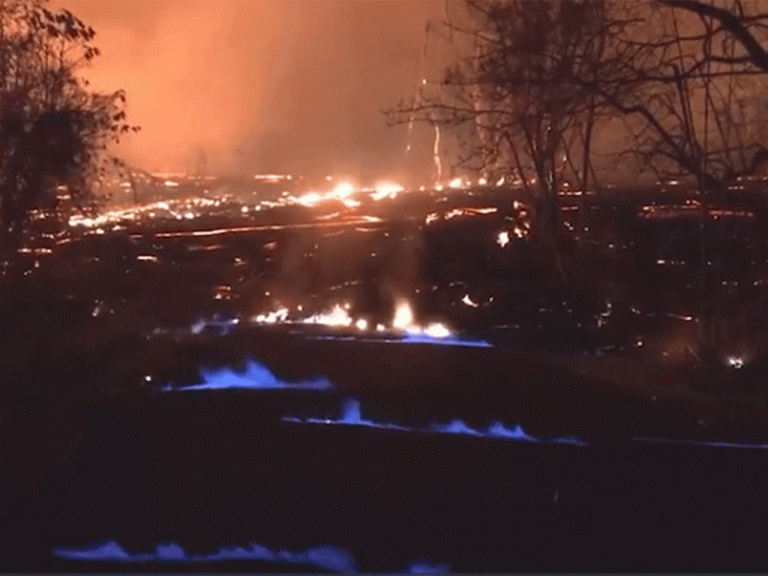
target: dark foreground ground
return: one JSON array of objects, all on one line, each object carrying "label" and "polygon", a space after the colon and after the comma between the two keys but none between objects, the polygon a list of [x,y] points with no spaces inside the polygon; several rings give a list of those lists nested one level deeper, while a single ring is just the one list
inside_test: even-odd
[{"label": "dark foreground ground", "polygon": [[[714,446],[635,440],[652,437],[758,443],[768,437],[764,410],[709,396],[645,400],[634,393],[612,393],[607,384],[581,381],[565,371],[498,350],[409,345],[394,353],[391,344],[309,342],[273,333],[263,337],[286,355],[309,360],[292,364],[293,378],[318,372],[317,354],[329,355],[339,370],[333,377],[347,383],[332,390],[208,390],[159,393],[98,395],[87,401],[18,396],[3,418],[3,525],[15,527],[3,535],[3,569],[17,571],[268,571],[317,570],[315,566],[261,562],[185,562],[110,563],[67,560],[51,555],[53,549],[84,549],[112,539],[133,553],[148,553],[160,542],[177,542],[190,554],[210,554],[225,546],[256,542],[273,550],[300,550],[328,544],[354,554],[360,571],[399,571],[420,558],[461,572],[510,571],[765,571],[768,566],[768,449]],[[481,430],[493,419],[522,424],[528,433],[541,439],[576,435],[589,446],[522,442],[425,431],[430,422],[446,422],[457,417]],[[360,398],[364,419],[407,425],[417,431],[386,430],[354,425],[314,425],[282,421],[283,416],[338,418],[345,398]],[[230,336],[231,347],[260,340],[256,334]],[[476,380],[467,382],[468,366],[475,366]]]},{"label": "dark foreground ground", "polygon": [[[114,541],[132,553],[150,553],[158,543],[175,542],[195,556],[254,542],[274,551],[333,546],[353,554],[359,571],[399,571],[417,561],[460,571],[682,571],[766,572],[768,568],[768,414],[764,359],[758,335],[766,332],[768,253],[756,219],[733,220],[712,239],[719,268],[707,276],[730,287],[720,303],[732,320],[724,333],[742,369],[692,367],[683,360],[696,334],[698,238],[670,219],[642,223],[635,215],[641,207],[619,202],[594,210],[594,236],[576,287],[557,284],[544,257],[523,242],[498,243],[498,232],[511,229],[508,195],[484,198],[467,195],[399,201],[377,208],[380,221],[360,223],[359,214],[335,216],[336,222],[302,213],[258,215],[245,222],[219,214],[206,227],[259,225],[259,230],[194,237],[181,223],[170,231],[134,224],[132,229],[49,242],[51,252],[23,253],[28,269],[2,284],[0,443],[0,567],[5,571],[320,571],[315,565],[267,561],[115,563],[66,560],[51,553]],[[263,326],[248,319],[283,306],[309,315],[346,302],[353,318],[390,325],[399,298],[411,302],[416,323],[445,322],[462,337],[485,340],[493,346],[481,348],[384,342],[371,333],[340,341],[338,330],[295,324]],[[157,392],[158,385],[200,383],[202,368],[243,370],[250,357],[287,382],[324,377],[333,384],[330,390],[234,390]],[[480,430],[496,419],[543,440],[572,435],[587,446],[477,437],[424,430],[455,419]],[[364,418],[409,427],[410,431],[286,422],[282,418],[337,418],[347,398],[359,399]],[[466,205],[498,211],[448,216]],[[212,327],[192,331],[191,325],[216,316]],[[742,447],[698,445],[689,442],[728,442]]]},{"label": "dark foreground ground", "polygon": [[[429,433],[401,432],[358,427],[305,426],[278,421],[285,405],[311,404],[284,392],[223,392],[165,396],[125,404],[110,402],[80,409],[81,433],[72,457],[45,472],[35,503],[4,480],[3,505],[3,568],[14,571],[121,571],[187,570],[280,571],[297,566],[254,562],[129,564],[67,561],[50,555],[52,547],[79,549],[111,539],[135,553],[152,551],[158,542],[175,541],[191,553],[212,553],[224,545],[257,542],[272,549],[298,550],[328,544],[353,552],[361,571],[399,571],[418,558],[448,565],[456,572],[499,571],[640,571],[763,572],[768,565],[768,492],[768,461],[765,450],[617,441],[596,447],[528,443]],[[61,432],[54,422],[37,422],[49,435]]]}]

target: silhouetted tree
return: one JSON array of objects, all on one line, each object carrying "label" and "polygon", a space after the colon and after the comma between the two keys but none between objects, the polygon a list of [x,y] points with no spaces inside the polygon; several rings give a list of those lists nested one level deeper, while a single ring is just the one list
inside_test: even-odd
[{"label": "silhouetted tree", "polygon": [[[560,217],[557,195],[559,184],[558,161],[567,160],[585,188],[588,183],[593,128],[605,118],[618,120],[627,142],[625,149],[616,151],[618,157],[631,157],[640,168],[661,178],[682,177],[697,183],[701,194],[702,254],[706,248],[703,229],[710,192],[732,197],[726,184],[737,176],[754,170],[768,136],[768,110],[763,96],[768,88],[767,15],[745,0],[648,0],[636,3],[589,0],[464,0],[462,17],[444,22],[448,32],[466,41],[466,58],[448,68],[437,92],[429,95],[425,84],[415,98],[387,112],[390,125],[420,120],[446,126],[470,125],[473,129],[465,164],[485,173],[499,168],[521,175],[523,184],[533,181],[525,172],[535,173],[536,225],[533,232],[546,244],[556,248]],[[704,273],[699,275],[703,299],[714,297],[704,293]],[[705,312],[701,326],[709,322]]]},{"label": "silhouetted tree", "polygon": [[67,10],[48,10],[44,0],[12,0],[0,2],[0,247],[4,253],[15,251],[33,209],[56,205],[56,186],[66,186],[71,197],[80,203],[90,197],[93,184],[104,176],[107,164],[120,165],[119,161],[108,154],[108,143],[137,128],[125,123],[125,92],[101,93],[89,89],[88,82],[79,75],[80,70],[100,54],[93,43],[95,32]]},{"label": "silhouetted tree", "polygon": [[[472,129],[461,164],[492,178],[500,175],[517,175],[534,196],[534,239],[555,251],[558,270],[564,277],[558,247],[562,224],[558,196],[564,170],[570,165],[576,180],[586,189],[591,172],[590,152],[594,123],[610,109],[605,99],[596,98],[592,85],[611,70],[617,60],[610,38],[618,35],[627,22],[614,16],[604,0],[465,0],[462,24],[452,19],[445,23],[446,28],[466,40],[470,55],[446,69],[438,94],[427,94],[423,87],[416,98],[387,112],[390,125],[420,120],[449,126],[470,125]],[[633,90],[635,85],[626,82],[621,90]]]},{"label": "silhouetted tree", "polygon": [[[751,202],[754,210],[764,206],[764,201],[756,202],[730,190],[728,186],[738,175],[754,173],[765,155],[762,148],[768,137],[768,112],[764,96],[768,87],[768,59],[762,45],[767,43],[768,14],[757,12],[756,5],[737,0],[706,4],[695,0],[657,0],[642,5],[642,20],[611,38],[621,59],[613,69],[613,75],[604,75],[592,85],[595,98],[601,99],[623,116],[632,145],[626,150],[661,178],[685,178],[696,183],[699,191],[701,267],[698,278],[702,306],[699,337],[700,353],[716,360],[717,350],[727,336],[718,332],[723,320],[716,320],[728,306],[720,275],[723,259],[719,234],[705,234],[712,198]],[[626,92],[619,88],[629,82],[641,86],[641,90]],[[706,264],[709,259],[715,263],[710,272]]]}]

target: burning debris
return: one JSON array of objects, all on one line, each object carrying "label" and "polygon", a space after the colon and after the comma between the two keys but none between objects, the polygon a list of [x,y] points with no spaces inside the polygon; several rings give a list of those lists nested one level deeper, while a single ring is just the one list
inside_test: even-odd
[{"label": "burning debris", "polygon": [[[292,317],[288,308],[282,307],[275,310],[254,316],[251,320],[257,324],[311,324],[337,328],[345,328],[354,327],[361,333],[367,333],[371,332],[368,320],[361,318],[356,319],[350,316],[349,311],[352,307],[349,302],[342,304],[335,304],[331,310],[304,317]],[[404,334],[411,337],[422,336],[438,339],[453,337],[452,331],[442,323],[430,323],[425,326],[421,326],[415,322],[413,313],[410,303],[406,300],[402,299],[397,301],[392,321],[389,329],[381,324],[376,325],[375,332],[379,333],[387,331]],[[297,307],[297,312],[303,312],[302,307]]]},{"label": "burning debris", "polygon": [[272,311],[257,315],[252,319],[255,323],[262,324],[278,324],[286,323],[289,315],[289,309],[282,307]]},{"label": "burning debris", "polygon": [[[353,320],[349,315],[348,311],[351,307],[349,303],[345,303],[343,307],[337,304],[333,308],[330,312],[316,314],[300,321],[305,324],[315,324],[333,327],[347,327],[353,325]],[[354,323],[359,329],[360,323],[365,320]],[[364,330],[367,326],[367,323],[362,325]]]},{"label": "burning debris", "polygon": [[398,184],[386,182],[377,183],[373,191],[370,195],[373,200],[378,201],[387,198],[393,199],[397,197],[398,194],[404,192],[404,188]]}]

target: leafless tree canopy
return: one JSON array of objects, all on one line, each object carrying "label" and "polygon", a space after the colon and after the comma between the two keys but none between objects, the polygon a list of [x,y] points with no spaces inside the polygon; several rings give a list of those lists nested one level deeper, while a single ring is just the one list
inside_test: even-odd
[{"label": "leafless tree canopy", "polygon": [[533,183],[538,197],[538,233],[551,242],[553,225],[558,225],[556,192],[564,177],[585,187],[613,179],[604,161],[600,175],[593,168],[595,154],[606,155],[597,143],[607,135],[621,133],[622,146],[609,152],[617,162],[631,162],[635,169],[661,178],[688,177],[709,191],[752,169],[756,155],[768,138],[768,107],[765,103],[768,35],[768,14],[760,13],[757,5],[738,0],[703,2],[696,0],[650,0],[635,3],[604,0],[465,0],[462,18],[448,18],[442,25],[472,47],[461,61],[447,68],[444,77],[421,88],[416,97],[386,112],[391,124],[420,120],[450,126],[471,126],[463,164],[484,174],[507,173],[516,175],[524,184]]}]

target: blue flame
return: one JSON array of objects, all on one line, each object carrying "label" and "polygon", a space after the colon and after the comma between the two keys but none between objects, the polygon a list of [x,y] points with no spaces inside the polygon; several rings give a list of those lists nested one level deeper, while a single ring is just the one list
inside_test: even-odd
[{"label": "blue flame", "polygon": [[430,428],[443,433],[458,434],[476,436],[483,436],[482,433],[468,426],[460,419],[454,419],[449,424],[431,423]]},{"label": "blue flame", "polygon": [[134,554],[126,551],[116,542],[110,541],[98,546],[84,550],[75,550],[55,548],[51,552],[56,556],[70,560],[140,562],[162,561],[167,562],[211,562],[231,560],[254,560],[281,563],[305,564],[340,572],[353,573],[358,572],[357,561],[351,552],[330,546],[313,547],[301,552],[292,552],[285,550],[274,552],[255,542],[246,546],[223,547],[215,553],[200,555],[187,554],[178,543],[157,544],[154,553]]},{"label": "blue flame", "polygon": [[378,423],[362,418],[361,410],[359,401],[353,398],[346,399],[342,410],[342,416],[338,419],[328,419],[308,418],[304,420],[294,417],[282,417],[283,421],[295,423],[353,425],[407,431],[411,429],[391,423]]},{"label": "blue flame", "polygon": [[453,336],[441,337],[437,337],[422,333],[407,333],[401,337],[393,337],[389,336],[375,337],[339,336],[308,336],[307,339],[312,340],[328,340],[351,341],[369,343],[400,344],[429,344],[434,345],[489,348],[494,346],[483,340],[467,340],[458,338]]},{"label": "blue flame", "polygon": [[[484,430],[473,428],[460,419],[454,419],[448,423],[431,423],[425,428],[410,428],[391,423],[371,421],[362,417],[360,402],[353,398],[347,398],[344,404],[341,415],[338,419],[302,418],[291,416],[284,416],[281,421],[298,424],[345,425],[364,426],[385,429],[391,429],[412,432],[420,432],[463,435],[479,438],[494,438],[533,443],[549,443],[566,444],[581,447],[590,446],[583,440],[574,436],[547,438],[536,437],[527,433],[518,422],[513,428],[509,428],[499,421],[494,421]],[[757,449],[768,450],[768,444],[659,438],[632,437],[632,440],[655,443],[675,443],[724,448]]]},{"label": "blue flame", "polygon": [[450,572],[450,566],[446,564],[432,564],[428,561],[418,561],[411,564],[406,568],[406,572],[413,574],[442,574]]},{"label": "blue flame", "polygon": [[536,438],[528,435],[519,424],[516,424],[514,429],[511,430],[507,428],[500,421],[494,421],[488,428],[487,435],[494,437],[533,442],[539,442]]},{"label": "blue flame", "polygon": [[[399,342],[410,343],[429,344],[451,346],[476,347],[484,347],[482,348],[494,347],[485,340],[465,340],[453,336],[441,337],[434,337],[420,332],[415,334],[408,334]],[[387,340],[390,342],[397,342],[397,340]]]},{"label": "blue flame", "polygon": [[[179,544],[171,542],[158,544],[154,552],[136,554],[127,551],[114,541],[109,541],[97,546],[83,550],[53,548],[52,555],[68,560],[91,561],[146,562],[213,562],[233,560],[251,560],[278,563],[287,563],[309,565],[342,573],[357,573],[359,569],[356,557],[349,551],[329,545],[325,546],[312,547],[300,552],[293,552],[286,550],[273,551],[258,543],[250,543],[246,546],[233,546],[223,547],[215,553],[198,555],[188,554]],[[410,573],[450,573],[450,566],[446,564],[433,565],[428,561],[420,560],[411,564],[401,572]]]},{"label": "blue flame", "polygon": [[346,425],[365,426],[386,429],[393,429],[412,432],[426,432],[463,435],[488,438],[500,438],[514,441],[533,442],[547,442],[567,444],[578,446],[589,446],[583,441],[574,437],[562,437],[546,439],[537,438],[530,435],[517,423],[513,429],[505,427],[503,423],[496,421],[492,422],[485,431],[472,428],[460,419],[454,419],[449,424],[437,423],[431,423],[425,428],[410,428],[391,423],[384,423],[376,422],[362,418],[360,402],[353,398],[347,398],[344,403],[341,416],[337,419],[308,418],[304,419],[293,416],[284,416],[281,421],[298,424]]},{"label": "blue flame", "polygon": [[168,561],[182,561],[186,559],[186,554],[181,546],[175,543],[169,543],[167,544],[158,544],[156,548],[156,555],[158,559]]},{"label": "blue flame", "polygon": [[[238,374],[228,367],[211,370],[200,368],[201,375],[204,380],[202,384],[183,387],[179,390],[198,390],[236,388],[281,389],[303,389],[326,390],[332,388],[331,382],[324,378],[319,378],[314,380],[291,383],[280,380],[264,365],[249,359],[246,363],[246,370],[244,374]],[[165,390],[170,390],[171,386],[166,386]]]}]

